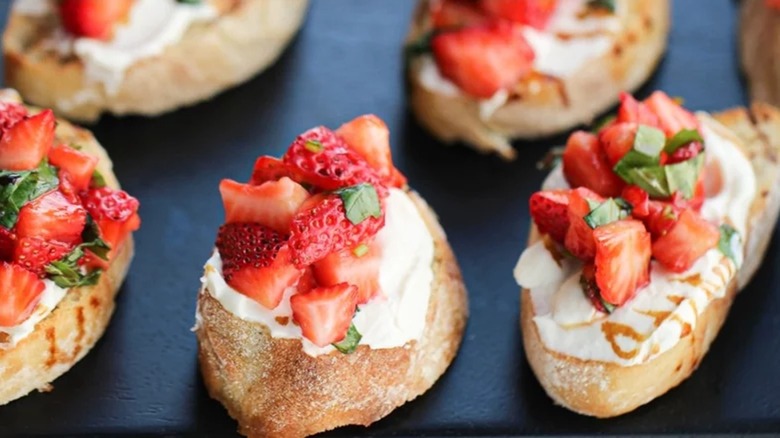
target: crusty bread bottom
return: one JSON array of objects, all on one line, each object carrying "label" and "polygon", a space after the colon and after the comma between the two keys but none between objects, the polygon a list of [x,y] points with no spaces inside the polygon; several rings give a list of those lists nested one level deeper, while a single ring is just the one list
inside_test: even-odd
[{"label": "crusty bread bottom", "polygon": [[419,396],[432,386],[453,360],[461,341],[468,313],[466,292],[456,260],[432,211],[416,194],[412,195],[435,241],[434,278],[423,338],[398,348],[374,350],[362,345],[354,354],[346,355],[336,352],[314,358],[305,354],[298,340],[272,338],[264,325],[244,321],[225,310],[208,292],[200,292],[198,300],[199,323],[195,330],[199,343],[199,358],[204,381],[211,396],[224,404],[230,415],[239,421],[240,432],[248,436],[305,436],[351,424],[367,426],[387,415],[397,407]]},{"label": "crusty bread bottom", "polygon": [[[607,362],[578,359],[547,349],[540,338],[536,325],[533,321],[534,307],[528,290],[521,291],[521,327],[526,355],[530,365],[545,390],[555,402],[578,413],[598,417],[611,417],[629,412],[663,394],[680,383],[696,369],[725,320],[735,295],[750,280],[763,258],[780,210],[780,111],[766,105],[755,104],[749,113],[745,108],[727,111],[714,116],[737,137],[742,149],[752,164],[756,174],[758,191],[750,212],[749,234],[746,241],[746,259],[738,274],[729,284],[725,296],[712,302],[698,318],[694,330],[682,337],[673,348],[645,363],[626,367]],[[538,233],[533,226],[529,245],[539,239]]]}]

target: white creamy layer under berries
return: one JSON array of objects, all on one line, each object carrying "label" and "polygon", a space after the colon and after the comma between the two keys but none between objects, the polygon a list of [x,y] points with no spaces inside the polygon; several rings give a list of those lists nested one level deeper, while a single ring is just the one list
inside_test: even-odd
[{"label": "white creamy layer under berries", "polygon": [[[57,15],[60,24],[42,44],[62,56],[76,55],[84,64],[87,81],[102,83],[107,93],[112,94],[117,92],[127,69],[140,60],[159,55],[168,47],[178,42],[192,24],[213,20],[217,15],[217,9],[207,0],[63,0],[58,3],[53,0],[14,0],[14,12],[34,16]],[[73,104],[88,102],[95,97],[82,93]]]},{"label": "white creamy layer under berries", "polygon": [[223,179],[220,188],[226,212],[226,224],[219,229],[215,252],[205,266],[202,292],[218,300],[227,311],[244,320],[265,325],[273,338],[301,339],[303,351],[312,356],[334,352],[351,353],[362,344],[373,349],[401,347],[421,337],[424,329],[433,279],[434,244],[432,236],[415,203],[407,192],[405,179],[392,164],[388,128],[376,116],[361,116],[333,131],[323,127],[314,128],[299,136],[281,159],[265,156],[258,158],[251,179],[247,184]]},{"label": "white creamy layer under berries", "polygon": [[530,291],[535,327],[546,348],[581,359],[603,361],[628,366],[643,363],[669,350],[696,327],[698,318],[712,301],[723,297],[743,260],[749,213],[756,191],[756,178],[751,164],[739,148],[733,134],[703,112],[696,118],[658,91],[643,103],[624,94],[617,117],[595,135],[581,132],[572,135],[563,154],[563,163],[550,174],[542,190],[530,199],[531,214],[543,238],[524,251],[514,272],[519,284]]}]

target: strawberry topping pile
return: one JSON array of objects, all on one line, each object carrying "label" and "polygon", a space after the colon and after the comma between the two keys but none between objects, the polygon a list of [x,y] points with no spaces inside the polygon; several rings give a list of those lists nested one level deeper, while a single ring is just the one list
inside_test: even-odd
[{"label": "strawberry topping pile", "polygon": [[115,26],[127,18],[135,0],[61,0],[59,4],[60,16],[64,30],[75,36],[103,40],[107,40],[112,37]]},{"label": "strawberry topping pile", "polygon": [[279,306],[288,290],[293,290],[290,300],[293,322],[300,327],[305,338],[320,347],[332,344],[340,351],[347,353],[354,351],[361,337],[352,323],[356,308],[380,294],[379,279],[381,248],[374,238],[385,223],[384,202],[391,188],[404,188],[407,180],[392,164],[388,127],[377,116],[365,115],[352,120],[334,131],[324,127],[313,128],[297,137],[281,159],[265,156],[257,158],[250,181],[245,184],[226,179],[219,184],[226,215],[225,223],[219,230],[216,246],[222,260],[222,274],[229,286],[270,310]]},{"label": "strawberry topping pile", "polygon": [[584,267],[581,282],[584,291],[598,310],[609,312],[630,300],[650,279],[651,258],[670,272],[683,273],[710,249],[717,247],[727,256],[737,261],[730,242],[736,231],[727,224],[719,226],[704,219],[699,213],[705,200],[704,185],[705,146],[697,118],[659,90],[641,103],[628,94],[623,94],[617,115],[596,133],[578,131],[571,135],[562,156],[563,174],[572,189],[540,191],[532,195],[529,202],[531,215],[539,231],[564,248],[568,254],[582,261]]},{"label": "strawberry topping pile", "polygon": [[94,285],[118,248],[131,232],[139,228],[138,201],[123,191],[106,187],[102,177],[96,170],[98,158],[69,145],[55,144],[55,118],[50,109],[31,115],[22,104],[3,102],[0,106],[0,326],[15,326],[27,319],[40,299],[45,287],[45,278],[64,288]]}]

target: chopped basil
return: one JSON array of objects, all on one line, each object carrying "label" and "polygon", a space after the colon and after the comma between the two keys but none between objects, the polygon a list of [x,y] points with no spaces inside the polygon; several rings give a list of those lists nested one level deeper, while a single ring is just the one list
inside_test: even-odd
[{"label": "chopped basil", "polygon": [[617,119],[617,115],[611,114],[603,117],[595,123],[593,125],[591,129],[591,133],[597,134],[605,127]]},{"label": "chopped basil", "polygon": [[0,171],[0,226],[11,229],[16,223],[20,209],[27,203],[56,188],[59,183],[55,169],[44,160],[37,169],[28,171]]},{"label": "chopped basil", "polygon": [[357,348],[362,336],[354,325],[354,323],[352,323],[349,328],[344,339],[337,343],[332,344],[336,349],[342,353],[346,354],[350,354],[354,352]]},{"label": "chopped basil", "polygon": [[323,150],[323,146],[321,142],[320,141],[309,139],[311,140],[306,140],[305,144],[304,145],[305,149],[313,153],[318,153],[322,151]]},{"label": "chopped basil", "polygon": [[608,199],[591,210],[589,214],[584,217],[585,222],[593,229],[625,218],[629,216],[631,211],[631,206],[624,200],[620,198],[610,198]]},{"label": "chopped basil", "polygon": [[196,5],[194,4],[199,4],[203,1],[201,0],[176,0],[180,3]]},{"label": "chopped basil", "polygon": [[704,163],[704,154],[700,153],[695,157],[679,163],[663,166],[666,178],[669,195],[679,191],[687,200],[694,196],[695,186]]},{"label": "chopped basil", "polygon": [[631,169],[650,166],[657,166],[660,161],[660,155],[665,145],[665,137],[663,132],[655,128],[643,125],[640,125],[635,136],[632,149],[627,152],[619,162],[615,165],[614,170],[616,174],[628,182],[629,174]]},{"label": "chopped basil", "polygon": [[720,226],[720,237],[718,245],[718,248],[724,255],[732,260],[738,268],[742,265],[743,259],[741,245],[741,237],[738,231],[728,224],[724,224]]},{"label": "chopped basil", "polygon": [[364,256],[364,255],[368,253],[369,249],[369,248],[366,244],[362,243],[353,249],[353,254],[357,257],[359,258]]},{"label": "chopped basil", "polygon": [[106,260],[110,249],[109,245],[99,237],[99,230],[93,220],[88,215],[88,222],[82,234],[83,243],[77,246],[69,253],[61,259],[51,263],[46,268],[47,277],[60,287],[67,288],[78,287],[92,285],[97,283],[101,274],[102,270],[98,269],[86,274],[77,263],[84,255],[86,250],[90,251],[97,257]]},{"label": "chopped basil", "polygon": [[588,5],[591,8],[603,9],[609,11],[610,13],[614,13],[616,9],[615,0],[589,0]]},{"label": "chopped basil", "polygon": [[667,141],[664,150],[667,154],[671,154],[681,147],[692,142],[704,142],[703,138],[697,129],[683,129],[675,134],[672,138]]},{"label": "chopped basil", "polygon": [[91,181],[90,186],[94,188],[102,188],[106,186],[107,185],[105,179],[101,173],[97,170],[96,169],[93,173]]},{"label": "chopped basil", "polygon": [[640,187],[648,193],[650,197],[659,198],[665,198],[671,196],[669,192],[665,173],[662,166],[657,166],[640,167],[621,169],[621,173],[618,174],[622,179],[630,184],[636,185]]},{"label": "chopped basil", "polygon": [[364,183],[358,185],[341,189],[336,192],[341,198],[344,204],[346,216],[354,225],[358,225],[369,217],[380,218],[382,215],[381,207],[376,190],[371,184]]}]

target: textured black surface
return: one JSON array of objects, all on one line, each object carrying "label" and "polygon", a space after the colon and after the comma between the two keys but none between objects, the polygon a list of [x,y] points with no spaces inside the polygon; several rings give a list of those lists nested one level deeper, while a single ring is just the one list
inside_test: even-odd
[{"label": "textured black surface", "polygon": [[[297,134],[319,123],[333,127],[358,114],[375,111],[391,128],[397,164],[438,213],[461,263],[470,294],[471,317],[461,351],[449,371],[432,390],[369,429],[345,428],[332,435],[451,435],[609,433],[780,432],[780,243],[775,235],[764,264],[752,284],[739,296],[721,333],[698,371],[678,388],[634,413],[608,421],[591,420],[552,405],[525,363],[518,326],[518,290],[510,273],[525,242],[528,225],[527,198],[544,179],[533,165],[556,140],[522,146],[521,158],[511,165],[460,147],[444,148],[421,130],[407,113],[404,101],[400,46],[413,5],[411,0],[315,0],[303,32],[276,66],[249,83],[200,106],[155,119],[104,119],[94,130],[111,154],[124,187],[142,200],[143,227],[137,234],[137,257],[119,297],[117,311],[105,336],[88,356],[55,383],[51,394],[33,394],[0,409],[0,434],[192,434],[231,435],[236,427],[219,404],[208,398],[197,372],[195,339],[191,332],[198,281],[223,215],[216,184],[222,177],[247,178],[257,154],[280,154]],[[713,110],[744,104],[745,97],[735,57],[735,3],[722,0],[677,0],[670,52],[642,95],[657,87],[684,97],[689,107]]]}]

